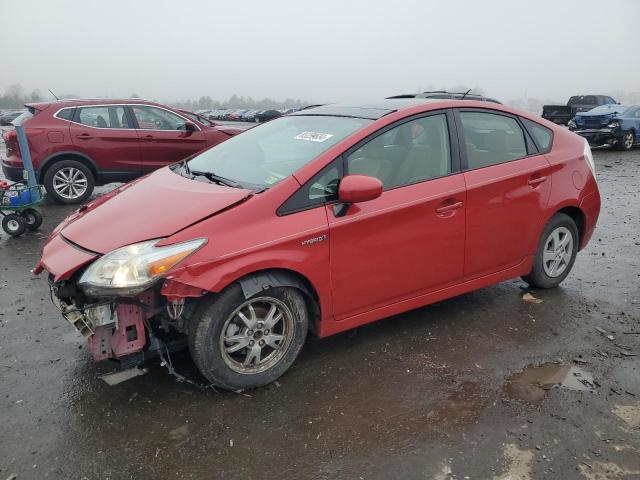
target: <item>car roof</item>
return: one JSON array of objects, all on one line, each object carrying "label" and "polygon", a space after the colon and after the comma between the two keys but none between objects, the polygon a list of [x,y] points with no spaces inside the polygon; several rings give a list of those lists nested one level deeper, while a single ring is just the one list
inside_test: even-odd
[{"label": "car roof", "polygon": [[340,103],[324,105],[291,113],[290,116],[336,116],[351,117],[375,120],[394,112],[425,104],[443,102],[443,100],[438,99],[418,98],[401,98],[399,99],[387,99],[370,102],[356,103]]}]

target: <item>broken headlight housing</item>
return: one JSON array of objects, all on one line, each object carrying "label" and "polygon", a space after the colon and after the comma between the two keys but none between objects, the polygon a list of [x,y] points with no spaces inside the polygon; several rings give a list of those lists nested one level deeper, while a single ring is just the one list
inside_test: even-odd
[{"label": "broken headlight housing", "polygon": [[155,246],[163,239],[152,240],[126,246],[115,250],[103,256],[90,265],[82,275],[78,283],[79,287],[88,295],[92,297],[117,296],[135,296],[148,288],[178,263],[199,249],[206,243],[207,239],[201,238],[181,243],[159,247]]}]

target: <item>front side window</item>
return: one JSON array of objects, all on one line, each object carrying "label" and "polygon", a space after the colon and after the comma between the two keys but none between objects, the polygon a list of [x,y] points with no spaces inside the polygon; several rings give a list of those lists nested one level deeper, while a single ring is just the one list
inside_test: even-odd
[{"label": "front side window", "polygon": [[124,107],[119,105],[112,105],[110,106],[82,107],[77,107],[75,115],[75,122],[95,128],[110,128],[114,129],[125,128],[130,128]]},{"label": "front side window", "polygon": [[481,168],[505,162],[527,156],[526,142],[524,133],[517,121],[513,118],[498,114],[491,113],[462,111],[460,115],[463,128],[468,168],[473,169]]},{"label": "front side window", "polygon": [[277,119],[253,128],[233,137],[198,155],[188,162],[188,169],[193,172],[207,172],[236,182],[249,188],[267,188],[281,181],[359,129],[370,124],[373,120],[347,117],[303,115],[294,115]]},{"label": "front side window", "polygon": [[361,174],[375,177],[381,180],[385,190],[415,183],[451,174],[451,158],[446,114],[437,114],[416,119],[402,124],[383,133],[368,141],[347,157],[347,174]]},{"label": "front side window", "polygon": [[166,110],[150,106],[142,105],[132,105],[131,107],[140,129],[153,130],[186,130],[185,124],[187,123],[185,119],[173,113]]}]

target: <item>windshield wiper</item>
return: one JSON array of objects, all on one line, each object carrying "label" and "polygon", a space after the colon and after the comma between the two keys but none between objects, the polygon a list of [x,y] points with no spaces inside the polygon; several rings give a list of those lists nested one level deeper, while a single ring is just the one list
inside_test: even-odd
[{"label": "windshield wiper", "polygon": [[227,186],[235,188],[244,188],[240,184],[232,180],[217,175],[212,172],[190,170],[185,163],[185,166],[189,174],[193,176],[200,176],[204,177],[213,182]]}]

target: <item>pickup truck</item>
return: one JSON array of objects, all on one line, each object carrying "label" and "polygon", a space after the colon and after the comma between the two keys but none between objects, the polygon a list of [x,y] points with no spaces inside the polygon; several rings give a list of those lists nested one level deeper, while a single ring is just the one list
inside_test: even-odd
[{"label": "pickup truck", "polygon": [[598,106],[618,103],[611,97],[603,95],[580,95],[571,97],[566,105],[543,105],[542,117],[554,123],[561,125],[567,125],[570,120],[578,113],[588,111]]}]

